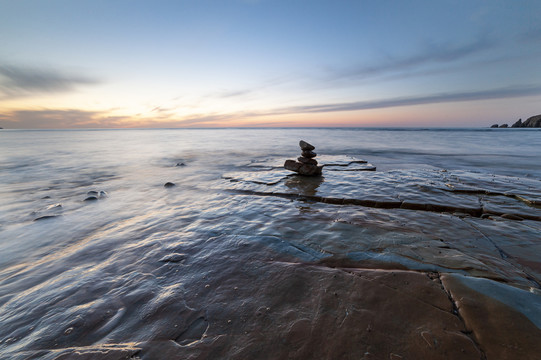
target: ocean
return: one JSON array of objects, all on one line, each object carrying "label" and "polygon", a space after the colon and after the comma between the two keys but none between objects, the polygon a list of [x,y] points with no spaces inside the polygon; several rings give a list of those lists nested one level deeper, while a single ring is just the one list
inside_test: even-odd
[{"label": "ocean", "polygon": [[[516,358],[526,358],[538,351],[541,329],[541,133],[540,129],[261,128],[257,129],[34,130],[0,130],[0,359],[76,359],[97,358],[184,359],[387,358],[491,358],[514,344]],[[300,157],[299,139],[313,144],[324,175],[313,178],[301,177],[282,169],[283,161]]]}]

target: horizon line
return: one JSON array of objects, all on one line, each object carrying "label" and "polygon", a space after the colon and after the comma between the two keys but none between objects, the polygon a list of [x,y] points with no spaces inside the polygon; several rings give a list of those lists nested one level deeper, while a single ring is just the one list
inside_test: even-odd
[{"label": "horizon line", "polygon": [[463,129],[478,130],[491,129],[504,129],[508,130],[513,129],[540,129],[538,128],[521,127],[514,128],[510,126],[506,128],[492,128],[490,124],[485,127],[477,126],[239,126],[217,127],[148,127],[104,128],[4,128],[0,127],[0,130],[21,131],[92,131],[115,130],[213,130],[236,129]]}]

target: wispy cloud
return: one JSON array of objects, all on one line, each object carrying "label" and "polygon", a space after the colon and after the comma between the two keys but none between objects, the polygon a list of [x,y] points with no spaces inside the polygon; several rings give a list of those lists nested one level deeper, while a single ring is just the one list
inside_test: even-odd
[{"label": "wispy cloud", "polygon": [[7,98],[31,95],[35,93],[52,92],[56,93],[70,91],[74,90],[77,85],[86,85],[99,83],[98,79],[92,79],[88,77],[68,74],[49,69],[38,69],[34,68],[5,65],[0,65],[0,98]]},{"label": "wispy cloud", "polygon": [[412,55],[396,56],[387,56],[387,58],[372,64],[360,64],[352,66],[345,66],[341,68],[331,68],[329,74],[330,78],[336,80],[344,79],[355,80],[387,75],[391,75],[402,72],[410,71],[429,66],[440,65],[444,65],[471,57],[477,54],[485,51],[495,46],[494,42],[485,38],[481,38],[471,43],[457,45],[447,43],[443,44],[430,43],[418,52]]},{"label": "wispy cloud", "polygon": [[537,95],[541,95],[541,86],[518,86],[514,87],[507,87],[495,89],[466,92],[443,93],[431,95],[410,97],[401,97],[377,100],[340,103],[332,103],[289,107],[277,109],[268,113],[268,115],[273,115],[293,113],[314,113],[378,109],[405,106],[442,103],[483,100],[511,98]]},{"label": "wispy cloud", "polygon": [[260,88],[253,88],[255,89],[250,89],[230,90],[225,90],[216,92],[210,95],[217,98],[235,98],[245,96],[250,94],[253,93],[259,89]]},{"label": "wispy cloud", "polygon": [[153,117],[151,118],[138,115],[130,116],[112,116],[108,113],[104,111],[87,111],[76,109],[38,109],[36,110],[18,110],[2,113],[0,113],[0,126],[5,128],[22,129],[53,129],[76,128],[123,128],[130,127],[145,128],[190,127],[196,126],[200,127],[211,126],[227,126],[228,122],[238,117],[240,114],[194,114],[184,117],[166,116],[159,118]]},{"label": "wispy cloud", "polygon": [[71,128],[97,127],[101,113],[93,111],[86,111],[74,109],[61,110],[53,109],[41,109],[39,110],[18,110],[6,113],[0,115],[4,127],[30,129],[42,129]]},{"label": "wispy cloud", "polygon": [[[494,89],[465,92],[444,93],[422,96],[402,97],[365,101],[338,103],[329,103],[295,106],[277,108],[266,111],[249,111],[226,113],[194,113],[184,116],[170,115],[146,117],[142,114],[131,116],[111,116],[107,111],[87,111],[75,109],[60,110],[56,109],[24,110],[18,110],[7,113],[0,113],[0,126],[8,128],[41,129],[70,128],[113,128],[136,127],[140,128],[213,127],[229,126],[233,123],[242,123],[246,126],[282,126],[287,123],[282,122],[278,116],[283,115],[367,110],[428,104],[512,98],[541,95],[541,86],[517,86]],[[276,116],[272,121],[264,122],[262,118]]]}]

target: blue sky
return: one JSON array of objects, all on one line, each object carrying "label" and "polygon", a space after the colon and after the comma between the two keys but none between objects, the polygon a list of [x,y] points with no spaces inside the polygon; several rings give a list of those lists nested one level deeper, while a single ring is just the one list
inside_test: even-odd
[{"label": "blue sky", "polygon": [[0,0],[0,126],[7,128],[71,128],[259,126],[488,126],[493,123],[511,122],[541,113],[541,1],[336,1],[224,0],[134,1]]}]

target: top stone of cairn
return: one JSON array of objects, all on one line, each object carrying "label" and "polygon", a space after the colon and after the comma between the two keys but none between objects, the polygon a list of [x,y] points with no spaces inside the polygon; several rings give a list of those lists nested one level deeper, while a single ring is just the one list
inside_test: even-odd
[{"label": "top stone of cairn", "polygon": [[300,148],[304,151],[311,151],[315,149],[316,148],[312,145],[302,140],[300,140],[299,144]]}]

